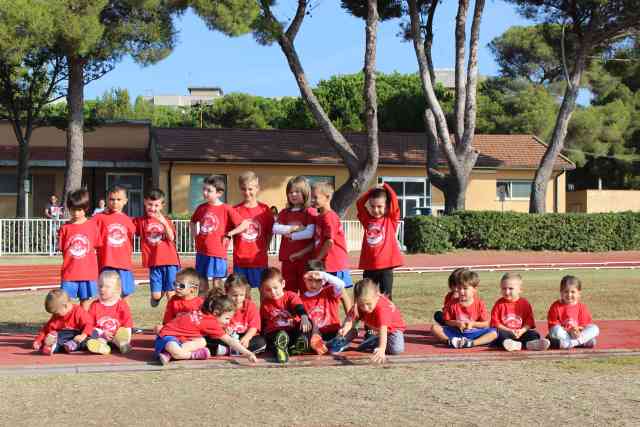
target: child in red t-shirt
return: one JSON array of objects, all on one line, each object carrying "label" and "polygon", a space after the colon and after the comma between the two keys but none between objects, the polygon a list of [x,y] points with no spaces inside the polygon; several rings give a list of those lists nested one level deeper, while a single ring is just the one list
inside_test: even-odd
[{"label": "child in red t-shirt", "polygon": [[331,208],[330,204],[333,193],[333,188],[328,182],[319,182],[312,185],[311,196],[312,205],[318,209],[318,215],[316,218],[314,247],[311,259],[323,262],[327,271],[328,272],[344,281],[347,288],[352,287],[353,285],[350,271],[348,267],[348,258],[346,241],[343,228],[339,217]]},{"label": "child in red t-shirt", "polygon": [[120,298],[121,292],[120,276],[114,271],[105,271],[99,276],[98,293],[98,299],[92,303],[89,312],[93,325],[92,338],[87,341],[87,347],[90,352],[105,355],[111,353],[110,343],[117,347],[122,354],[131,351],[131,342],[133,323],[129,305]]},{"label": "child in red t-shirt", "polygon": [[[261,323],[259,310],[251,298],[251,288],[246,278],[242,275],[233,273],[227,278],[224,284],[224,291],[234,304],[235,310],[232,318],[226,326],[227,333],[232,337],[239,340],[240,344],[255,354],[266,351],[266,340],[259,334],[261,327]],[[208,348],[211,350],[212,354],[223,355],[229,354],[229,348],[225,345],[216,343],[207,339]],[[235,355],[233,351],[230,355]]]},{"label": "child in red t-shirt", "polygon": [[221,201],[225,191],[225,182],[218,176],[212,175],[204,179],[203,186],[203,197],[205,202],[198,206],[191,218],[190,227],[191,235],[195,237],[196,257],[195,267],[199,274],[207,279],[222,278],[227,277],[227,247],[234,235],[244,232],[249,226],[249,222],[244,220],[231,206]]},{"label": "child in red t-shirt", "polygon": [[506,273],[501,278],[500,285],[502,297],[495,303],[491,312],[491,326],[497,329],[498,335],[495,345],[501,346],[508,351],[520,351],[524,343],[526,350],[547,350],[550,345],[549,339],[541,338],[536,329],[532,307],[526,299],[521,297],[522,277],[516,273]]},{"label": "child in red t-shirt", "polygon": [[277,220],[273,227],[273,234],[282,235],[280,244],[279,257],[286,290],[298,293],[305,290],[303,279],[306,263],[310,258],[313,247],[313,239],[315,231],[315,218],[318,212],[313,208],[309,207],[310,199],[310,188],[308,180],[303,176],[298,176],[288,181],[286,189],[287,207],[278,214]]},{"label": "child in red t-shirt", "polygon": [[398,225],[400,220],[400,209],[397,196],[392,187],[385,183],[368,191],[357,200],[357,214],[364,230],[359,266],[363,270],[363,278],[369,278],[378,284],[382,293],[392,300],[393,275],[393,269],[404,264],[398,241],[396,237]]},{"label": "child in red t-shirt", "polygon": [[63,255],[63,263],[61,271],[61,287],[72,299],[79,298],[82,308],[88,310],[92,300],[97,294],[96,282],[98,274],[98,266],[96,248],[99,244],[99,234],[95,221],[86,219],[86,212],[89,207],[89,194],[87,190],[81,189],[69,192],[66,203],[71,217],[70,221],[62,225],[58,232],[58,242],[59,248]]},{"label": "child in red t-shirt", "polygon": [[442,310],[439,310],[434,313],[434,321],[440,325],[445,326],[444,316],[444,312],[449,305],[453,303],[458,301],[458,291],[460,283],[459,282],[459,277],[462,272],[468,270],[463,267],[454,269],[448,278],[448,284],[449,292],[445,295],[443,303]]},{"label": "child in red t-shirt", "polygon": [[108,192],[107,211],[94,216],[100,235],[100,243],[98,251],[99,271],[115,271],[120,275],[122,287],[122,295],[126,302],[135,289],[135,283],[132,271],[132,262],[133,240],[136,228],[130,217],[122,212],[128,201],[126,188],[115,184]]},{"label": "child in red t-shirt", "polygon": [[84,350],[86,347],[86,340],[92,329],[92,323],[89,315],[80,305],[76,305],[71,303],[67,294],[63,289],[57,289],[49,292],[45,299],[45,310],[52,315],[50,319],[41,329],[35,339],[32,345],[33,349],[47,355],[51,355],[60,351],[70,352]]},{"label": "child in red t-shirt", "polygon": [[339,307],[341,300],[346,308],[347,313],[351,308],[352,304],[347,292],[343,292],[345,285],[343,281],[336,277],[325,272],[324,265],[318,261],[312,261],[308,263],[308,270],[304,277],[306,289],[301,295],[301,299],[313,326],[310,342],[310,347],[318,354],[324,354],[328,351],[325,342],[334,339],[341,326]]},{"label": "child in red t-shirt", "polygon": [[580,280],[576,276],[567,275],[562,278],[560,286],[560,299],[553,303],[550,308],[548,314],[548,320],[549,338],[553,347],[556,348],[567,349],[577,347],[593,348],[596,344],[596,338],[599,334],[599,327],[593,323],[590,311],[586,305],[580,302],[582,285]]},{"label": "child in red t-shirt", "polygon": [[330,353],[339,353],[348,347],[350,342],[357,336],[358,332],[353,323],[362,319],[366,328],[373,332],[357,347],[357,351],[373,351],[371,361],[375,363],[385,363],[387,354],[396,355],[404,352],[405,346],[404,333],[406,325],[400,312],[394,304],[384,295],[380,293],[378,284],[369,279],[364,279],[356,283],[354,290],[355,304],[349,312],[335,339],[327,343]]},{"label": "child in red t-shirt", "polygon": [[248,171],[239,176],[239,185],[243,198],[243,202],[233,207],[236,211],[248,224],[246,230],[234,236],[233,257],[233,273],[241,274],[247,279],[252,288],[260,288],[261,278],[268,265],[268,251],[271,241],[274,218],[269,206],[256,200],[260,189],[258,176],[254,172]]},{"label": "child in red t-shirt", "polygon": [[[165,308],[165,312],[163,318],[163,325],[168,323],[177,317],[200,309],[208,292],[203,296],[199,296],[203,281],[202,278],[194,268],[188,267],[181,270],[176,274],[175,286],[175,294],[169,300]],[[162,326],[156,326],[156,331],[160,330]]]},{"label": "child in red t-shirt", "polygon": [[161,212],[164,206],[165,195],[163,191],[153,187],[145,194],[144,203],[145,215],[134,220],[136,231],[140,238],[143,266],[149,268],[150,296],[150,303],[151,307],[157,307],[162,297],[166,295],[167,299],[171,298],[175,291],[174,284],[180,263],[175,244],[175,228],[172,221]]},{"label": "child in red t-shirt", "polygon": [[266,270],[262,280],[261,289],[261,305],[260,310],[262,322],[263,333],[268,345],[274,349],[278,363],[286,363],[289,358],[289,342],[295,342],[291,350],[296,354],[302,354],[308,351],[309,347],[308,339],[305,334],[311,333],[312,326],[301,300],[297,293],[285,290],[285,284],[281,273],[279,269],[272,267]]},{"label": "child in red t-shirt", "polygon": [[156,356],[164,366],[172,359],[179,360],[192,359],[203,360],[211,356],[205,338],[215,339],[246,357],[252,362],[257,362],[255,354],[246,349],[235,339],[231,337],[225,332],[224,328],[232,318],[236,307],[231,299],[220,294],[220,290],[214,288],[210,292],[199,311],[193,311],[185,315],[177,317],[162,327],[157,336],[154,347]]},{"label": "child in red t-shirt", "polygon": [[477,288],[479,284],[479,276],[473,271],[465,270],[459,274],[458,301],[451,304],[445,308],[443,317],[446,325],[433,324],[432,331],[438,339],[449,344],[452,348],[465,348],[490,344],[498,337],[495,329],[490,327],[490,319],[484,301],[480,299],[477,293]]}]

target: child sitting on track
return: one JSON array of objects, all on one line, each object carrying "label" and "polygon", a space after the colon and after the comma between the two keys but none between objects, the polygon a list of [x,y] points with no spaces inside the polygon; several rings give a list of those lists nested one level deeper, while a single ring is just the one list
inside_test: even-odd
[{"label": "child sitting on track", "polygon": [[580,280],[576,276],[567,275],[562,278],[560,286],[560,299],[553,303],[548,312],[548,319],[549,337],[554,348],[568,349],[569,348],[580,347],[593,348],[596,344],[596,338],[599,334],[599,330],[598,326],[594,324],[589,310],[586,305],[580,302],[582,285]]},{"label": "child sitting on track", "polygon": [[56,289],[49,292],[45,299],[45,310],[52,315],[49,321],[45,324],[36,337],[33,343],[33,349],[47,355],[51,355],[57,352],[69,352],[84,350],[86,347],[86,340],[92,329],[92,323],[89,315],[80,305],[72,304],[66,292],[61,289]]},{"label": "child sitting on track", "polygon": [[[208,290],[208,283],[198,273],[194,268],[188,267],[179,271],[176,275],[176,280],[174,285],[175,293],[169,300],[166,306],[163,321],[163,325],[169,322],[179,316],[194,311],[199,311],[208,292],[204,296],[199,296],[201,290],[206,282]],[[156,331],[160,330],[161,326],[157,326]]]},{"label": "child sitting on track", "polygon": [[465,268],[458,268],[453,270],[448,279],[448,284],[449,292],[445,296],[442,309],[434,313],[434,321],[440,325],[445,326],[443,314],[447,307],[451,304],[458,301],[458,296],[459,276],[463,271],[468,270]]},{"label": "child sitting on track", "polygon": [[466,270],[460,274],[459,279],[460,284],[458,288],[459,297],[458,301],[448,306],[444,312],[445,327],[435,323],[432,329],[437,338],[455,348],[465,348],[490,344],[498,337],[495,329],[489,327],[490,319],[484,303],[477,294],[477,288],[479,284],[479,278],[476,272]]}]

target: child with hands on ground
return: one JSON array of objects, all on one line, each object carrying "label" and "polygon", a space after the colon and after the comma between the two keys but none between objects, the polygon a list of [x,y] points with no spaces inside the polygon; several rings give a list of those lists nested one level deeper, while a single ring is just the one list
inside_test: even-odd
[{"label": "child with hands on ground", "polygon": [[133,323],[129,305],[121,299],[121,286],[120,277],[115,271],[105,271],[99,276],[98,291],[98,299],[91,304],[89,312],[93,325],[91,337],[87,342],[87,347],[90,352],[105,355],[111,353],[110,342],[119,349],[120,353],[128,353],[131,349],[131,342]]},{"label": "child with hands on ground", "polygon": [[49,321],[44,325],[35,339],[32,345],[33,349],[47,355],[52,355],[55,353],[64,351],[69,353],[75,351],[85,350],[86,344],[86,340],[92,330],[92,323],[89,315],[80,305],[72,304],[66,292],[61,289],[56,289],[49,292],[45,299],[45,310],[52,315]]}]

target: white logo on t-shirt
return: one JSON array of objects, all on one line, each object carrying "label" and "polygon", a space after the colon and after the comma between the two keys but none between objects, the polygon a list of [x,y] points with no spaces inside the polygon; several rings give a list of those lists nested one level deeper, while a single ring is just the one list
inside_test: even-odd
[{"label": "white logo on t-shirt", "polygon": [[366,232],[366,239],[368,244],[373,247],[381,244],[384,240],[385,236],[384,227],[380,224],[372,223],[368,225]]},{"label": "white logo on t-shirt", "polygon": [[146,239],[149,244],[153,245],[157,245],[162,239],[164,235],[164,227],[161,223],[152,222],[148,223],[146,231]]},{"label": "white logo on t-shirt", "polygon": [[125,226],[121,224],[117,223],[112,223],[107,226],[107,240],[109,245],[116,247],[122,246],[126,242],[127,238],[127,230]]},{"label": "white logo on t-shirt", "polygon": [[260,223],[250,218],[248,228],[241,234],[241,238],[246,241],[250,242],[254,242],[259,238],[261,231],[261,227]]},{"label": "white logo on t-shirt", "polygon": [[88,237],[82,234],[76,234],[71,237],[68,248],[70,255],[75,258],[82,258],[86,256],[90,249],[90,245]]},{"label": "white logo on t-shirt", "polygon": [[208,234],[217,230],[219,226],[220,222],[217,216],[218,215],[206,213],[200,221],[200,234]]}]

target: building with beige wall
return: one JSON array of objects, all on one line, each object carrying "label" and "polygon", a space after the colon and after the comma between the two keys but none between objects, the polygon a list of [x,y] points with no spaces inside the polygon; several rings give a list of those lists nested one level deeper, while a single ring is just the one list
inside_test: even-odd
[{"label": "building with beige wall", "polygon": [[640,212],[640,191],[636,190],[596,190],[584,190],[567,192],[566,198],[567,212],[598,213],[631,211]]}]

